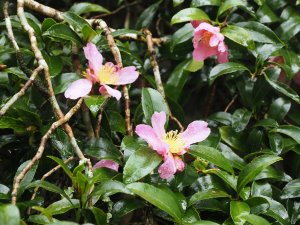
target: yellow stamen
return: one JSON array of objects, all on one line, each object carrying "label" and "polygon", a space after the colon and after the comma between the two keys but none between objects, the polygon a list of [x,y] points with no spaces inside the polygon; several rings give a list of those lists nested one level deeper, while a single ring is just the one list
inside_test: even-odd
[{"label": "yellow stamen", "polygon": [[177,130],[175,131],[169,131],[165,136],[163,140],[168,144],[169,144],[170,150],[170,152],[175,154],[179,153],[183,150],[185,145],[185,141],[180,137]]},{"label": "yellow stamen", "polygon": [[107,65],[103,65],[98,72],[97,76],[101,84],[115,84],[118,78],[118,77],[115,73],[115,68],[113,66]]}]

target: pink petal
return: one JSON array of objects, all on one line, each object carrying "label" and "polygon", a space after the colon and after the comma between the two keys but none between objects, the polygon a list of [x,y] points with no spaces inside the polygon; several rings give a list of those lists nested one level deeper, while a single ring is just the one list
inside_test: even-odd
[{"label": "pink petal", "polygon": [[217,47],[211,47],[204,44],[200,42],[198,45],[198,47],[194,49],[193,54],[193,59],[197,61],[202,61],[209,57],[217,54]]},{"label": "pink petal", "polygon": [[172,177],[176,172],[177,168],[176,167],[175,161],[172,155],[171,154],[167,154],[169,155],[164,159],[164,163],[159,167],[158,172],[160,173],[160,177],[163,179],[168,179]]},{"label": "pink petal", "polygon": [[183,171],[185,166],[184,163],[180,157],[176,156],[174,156],[175,165],[177,169],[177,171]]},{"label": "pink petal", "polygon": [[165,112],[161,111],[163,112],[156,112],[152,115],[151,120],[152,126],[154,131],[158,137],[162,139],[165,135],[166,134],[164,126],[166,122],[166,116]]},{"label": "pink petal", "polygon": [[159,154],[164,156],[168,151],[168,145],[165,143],[158,137],[157,136],[154,130],[151,126],[143,124],[141,124],[136,126],[136,131],[135,129],[136,134],[147,142],[151,148],[158,152]]},{"label": "pink petal", "polygon": [[217,27],[215,27],[210,24],[206,22],[203,22],[201,23],[196,27],[194,32],[195,34],[199,33],[200,34],[204,31],[208,31],[214,34],[219,33],[220,33],[220,29]]},{"label": "pink petal", "polygon": [[187,128],[184,132],[179,134],[181,138],[182,138],[186,141],[186,145],[188,145],[202,141],[206,139],[210,133],[210,128],[207,127],[208,124],[206,122],[202,121],[195,121],[191,123],[190,123]]},{"label": "pink petal", "polygon": [[214,34],[210,39],[209,45],[212,47],[214,47],[218,45],[219,43],[224,41],[224,36],[222,34],[218,33],[216,34]]},{"label": "pink petal", "polygon": [[217,56],[219,64],[220,63],[225,63],[229,61],[228,56],[228,49],[227,45],[224,44],[224,47],[225,51],[218,51]]},{"label": "pink petal", "polygon": [[[121,92],[115,89],[114,89],[107,85],[104,85],[100,87],[99,91],[101,94],[105,94],[107,93],[111,96],[116,98],[118,101],[121,97]],[[106,93],[105,91],[106,89]]]},{"label": "pink petal", "polygon": [[128,66],[121,69],[117,72],[118,78],[115,84],[119,85],[123,85],[132,83],[138,78],[139,74],[136,70],[136,67],[132,66]]},{"label": "pink petal", "polygon": [[103,62],[103,58],[101,54],[98,50],[96,46],[92,43],[90,42],[88,43],[87,43],[86,47],[82,48],[84,49],[84,53],[86,58],[89,62],[89,66],[93,71],[94,69],[94,73],[98,73],[97,72],[101,67]]},{"label": "pink petal", "polygon": [[92,83],[90,80],[86,79],[81,79],[74,81],[67,89],[64,94],[65,97],[71,99],[76,99],[88,95],[92,88]]},{"label": "pink petal", "polygon": [[119,165],[119,164],[111,160],[100,160],[100,161],[96,163],[93,167],[93,169],[100,168],[104,168],[102,167],[107,168],[113,170],[118,171]]}]

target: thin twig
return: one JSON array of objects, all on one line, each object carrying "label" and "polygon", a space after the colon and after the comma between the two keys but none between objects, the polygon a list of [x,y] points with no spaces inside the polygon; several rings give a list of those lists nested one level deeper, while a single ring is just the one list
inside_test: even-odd
[{"label": "thin twig", "polygon": [[38,74],[43,68],[44,67],[38,66],[33,72],[29,79],[25,84],[20,90],[19,92],[18,92],[1,108],[0,113],[0,118],[4,115],[9,108],[21,97],[25,94],[26,91],[31,85]]},{"label": "thin twig", "polygon": [[101,108],[98,115],[95,129],[95,134],[96,138],[99,138],[100,137],[100,133],[101,123],[103,115],[103,110],[104,112],[103,108]]},{"label": "thin twig", "polygon": [[12,204],[16,204],[17,193],[20,185],[20,183],[26,174],[39,159],[41,158],[44,151],[47,140],[49,139],[51,134],[60,126],[67,122],[76,112],[80,107],[82,103],[83,99],[81,98],[80,98],[74,107],[62,118],[52,124],[50,128],[42,138],[41,141],[40,145],[35,155],[31,160],[25,167],[16,177],[14,181],[13,187],[11,195],[12,197],[11,202]]},{"label": "thin twig", "polygon": [[238,96],[237,94],[236,94],[226,107],[224,110],[224,112],[227,112],[232,105],[233,105]]},{"label": "thin twig", "polygon": [[160,93],[164,99],[167,104],[169,109],[169,113],[170,119],[174,121],[177,124],[181,131],[185,130],[184,129],[184,127],[181,123],[172,113],[167,101],[163,85],[161,78],[161,76],[158,63],[157,64],[156,54],[153,43],[152,34],[148,29],[145,29],[143,30],[146,37],[146,41],[148,49],[148,51],[150,55],[150,59],[153,70],[154,78],[155,76],[155,81],[157,89]]},{"label": "thin twig", "polygon": [[[105,21],[102,20],[100,19],[94,21],[96,25],[97,25],[104,30],[105,35],[108,42],[109,47],[111,51],[118,66],[121,68],[123,67],[121,56],[121,54],[116,44],[109,28],[105,22]],[[132,135],[132,128],[130,116],[130,101],[128,89],[126,85],[122,85],[124,86],[122,87],[125,103],[125,120],[126,130],[128,135]]]}]

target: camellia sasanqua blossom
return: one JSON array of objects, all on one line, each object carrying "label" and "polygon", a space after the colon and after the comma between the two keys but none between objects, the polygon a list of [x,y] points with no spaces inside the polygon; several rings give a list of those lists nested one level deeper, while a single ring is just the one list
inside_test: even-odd
[{"label": "camellia sasanqua blossom", "polygon": [[219,63],[223,63],[228,62],[228,48],[226,44],[224,42],[224,36],[220,33],[220,29],[219,27],[215,27],[210,24],[206,22],[198,21],[192,21],[192,24],[195,29],[194,30],[193,44],[194,48],[193,55],[193,59],[197,61],[202,61],[209,57],[216,55]]},{"label": "camellia sasanqua blossom", "polygon": [[137,125],[135,130],[136,134],[147,142],[150,147],[163,157],[164,163],[159,167],[158,172],[160,173],[160,177],[164,179],[168,179],[172,177],[177,171],[184,171],[184,163],[181,156],[187,152],[191,144],[197,143],[202,141],[206,139],[210,133],[210,128],[208,128],[208,124],[206,122],[198,120],[190,123],[185,131],[179,134],[178,131],[172,131],[166,132],[165,127],[166,120],[166,116],[165,112],[155,112],[152,116],[151,121],[152,127],[148,125],[144,124]]},{"label": "camellia sasanqua blossom", "polygon": [[93,43],[87,43],[86,47],[84,47],[84,54],[88,62],[88,68],[84,74],[86,78],[77,80],[70,84],[64,94],[66,98],[75,99],[86,96],[89,94],[92,89],[93,84],[98,83],[100,84],[99,92],[102,94],[107,94],[113,97],[115,97],[118,101],[121,97],[121,92],[117,90],[110,87],[109,85],[123,85],[133,83],[137,79],[139,75],[134,66],[130,66],[122,68],[110,62],[108,62],[103,65],[103,58],[101,54]]}]

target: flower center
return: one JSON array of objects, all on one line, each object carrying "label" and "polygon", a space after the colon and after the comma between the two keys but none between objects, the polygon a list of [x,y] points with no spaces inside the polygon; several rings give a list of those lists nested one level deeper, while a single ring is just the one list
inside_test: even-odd
[{"label": "flower center", "polygon": [[169,146],[171,154],[172,153],[177,154],[175,153],[179,153],[184,149],[185,143],[185,142],[179,135],[177,130],[175,131],[170,131],[167,133],[166,134],[164,138],[163,137],[164,142],[166,142]]},{"label": "flower center", "polygon": [[97,75],[99,80],[101,84],[114,84],[117,80],[117,76],[115,75],[116,69],[113,65],[109,65],[105,64],[99,70]]},{"label": "flower center", "polygon": [[209,45],[210,40],[213,35],[212,33],[208,31],[204,31],[203,33],[200,41],[206,45]]}]

